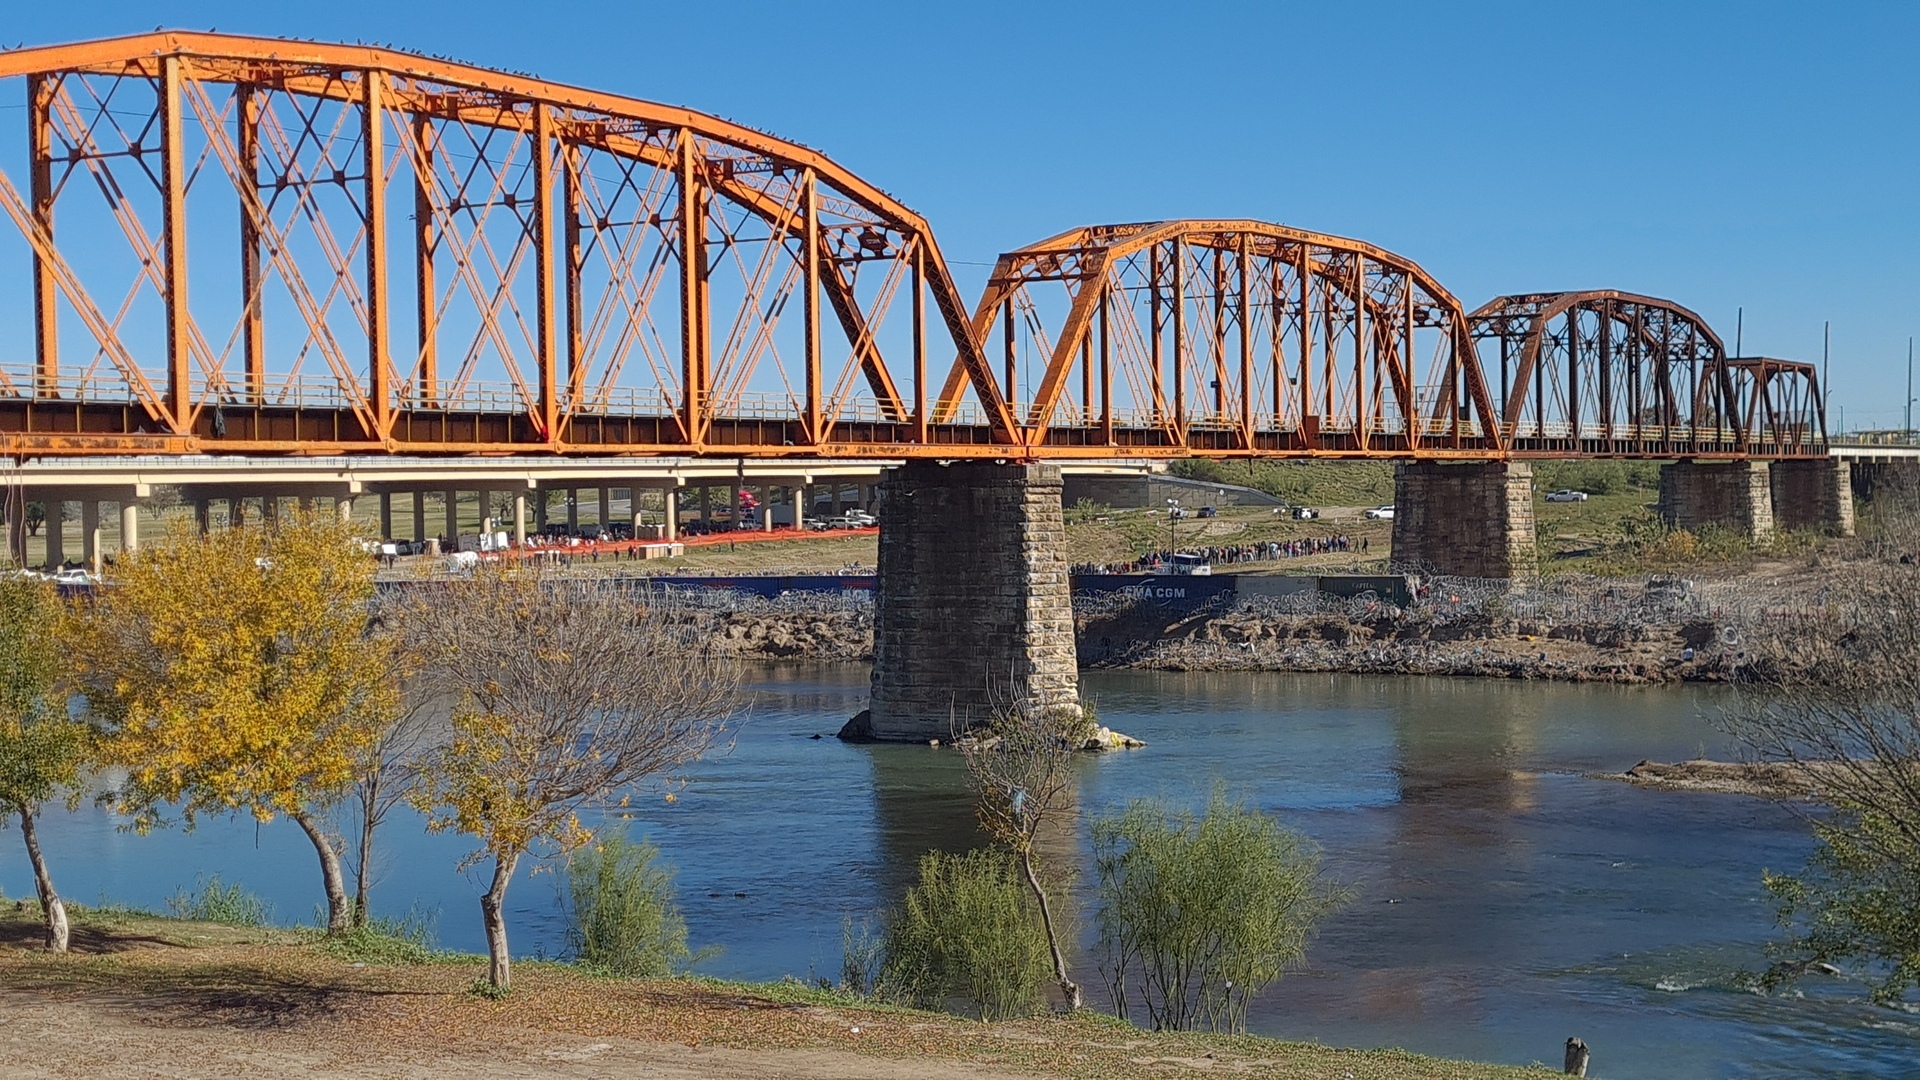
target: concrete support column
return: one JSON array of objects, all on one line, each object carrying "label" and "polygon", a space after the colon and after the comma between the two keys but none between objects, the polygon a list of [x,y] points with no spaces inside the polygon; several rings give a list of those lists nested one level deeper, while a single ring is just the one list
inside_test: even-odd
[{"label": "concrete support column", "polygon": [[279,496],[274,494],[267,494],[262,496],[262,525],[267,528],[272,528],[277,524],[279,516]]},{"label": "concrete support column", "polygon": [[808,500],[808,486],[802,482],[789,490],[793,509],[793,520],[795,528],[804,530],[806,526],[806,521],[810,508]]},{"label": "concrete support column", "polygon": [[394,538],[393,505],[392,493],[388,491],[381,491],[378,496],[380,540],[390,540]]},{"label": "concrete support column", "polygon": [[571,534],[577,532],[579,523],[578,504],[578,488],[569,488],[565,490],[566,513],[566,523]]},{"label": "concrete support column", "polygon": [[120,503],[120,548],[122,552],[136,552],[139,547],[139,504],[136,500],[128,499]]},{"label": "concrete support column", "polygon": [[548,523],[548,503],[550,492],[544,488],[539,490],[534,503],[533,519],[536,532],[542,533],[546,531]]},{"label": "concrete support column", "polygon": [[1060,472],[1056,466],[959,463],[944,467],[930,461],[912,461],[886,474],[879,558],[874,658],[868,731],[851,724],[847,735],[911,741],[943,738],[986,719],[993,706],[1018,694],[1038,707],[1078,709],[1077,663],[1064,540]]},{"label": "concrete support column", "polygon": [[50,496],[43,501],[46,516],[44,525],[46,565],[49,570],[56,570],[65,562],[64,534],[63,523],[65,500],[57,496]]},{"label": "concrete support column", "polygon": [[297,503],[298,507],[302,512],[309,513],[313,512],[315,508],[315,497],[310,494],[301,494],[298,498]]},{"label": "concrete support column", "polygon": [[211,532],[211,502],[209,498],[203,496],[194,498],[195,517],[197,526],[203,536]]},{"label": "concrete support column", "polygon": [[598,526],[600,531],[604,532],[607,526],[612,519],[611,502],[611,489],[603,486],[598,489]]},{"label": "concrete support column", "polygon": [[514,522],[513,539],[516,547],[522,548],[526,545],[527,501],[527,492],[524,487],[513,489],[513,508]]},{"label": "concrete support column", "polygon": [[1683,461],[1661,468],[1658,514],[1672,528],[1696,531],[1707,524],[1725,528],[1758,542],[1769,539],[1774,533],[1773,503],[1769,465],[1764,461],[1742,461],[1707,463]]},{"label": "concrete support column", "polygon": [[1396,569],[1481,579],[1531,579],[1538,573],[1531,465],[1519,462],[1497,462],[1449,464],[1423,461],[1396,465],[1391,562]]},{"label": "concrete support column", "polygon": [[[335,497],[335,511],[337,519],[341,524],[350,524],[353,517],[355,501],[353,495],[343,495]],[[385,520],[383,516],[383,524]]]},{"label": "concrete support column", "polygon": [[96,575],[102,573],[103,565],[101,543],[100,504],[98,500],[88,499],[82,503],[81,534],[84,560],[88,569]]},{"label": "concrete support column", "polygon": [[1776,527],[1783,529],[1807,529],[1834,536],[1849,537],[1855,534],[1853,489],[1850,464],[1844,460],[1828,459],[1782,460],[1772,462],[1770,468],[1771,507]]},{"label": "concrete support column", "polygon": [[763,488],[766,497],[762,499],[760,506],[761,532],[772,532],[774,527],[773,514],[774,508],[771,499],[771,489]]},{"label": "concrete support column", "polygon": [[663,540],[672,541],[677,540],[678,524],[678,488],[670,486],[663,489]]},{"label": "concrete support column", "polygon": [[412,531],[411,539],[417,542],[426,539],[425,493],[416,489],[410,493],[411,503]]},{"label": "concrete support column", "polygon": [[459,535],[458,492],[450,489],[444,492],[445,508],[445,535],[449,543],[456,543]]}]

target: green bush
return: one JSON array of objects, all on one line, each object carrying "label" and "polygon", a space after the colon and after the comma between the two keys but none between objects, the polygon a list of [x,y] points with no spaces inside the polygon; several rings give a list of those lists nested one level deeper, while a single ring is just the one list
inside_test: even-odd
[{"label": "green bush", "polygon": [[567,860],[567,887],[563,899],[568,923],[567,938],[579,962],[590,969],[622,976],[661,977],[684,971],[694,958],[687,945],[687,927],[677,902],[673,870],[657,863],[658,848],[644,840],[635,843],[617,832],[573,853]]},{"label": "green bush", "polygon": [[433,947],[433,913],[423,911],[416,906],[398,919],[375,916],[343,935],[321,937],[317,943],[321,951],[340,959],[359,963],[400,965],[432,962],[445,956]]},{"label": "green bush", "polygon": [[271,908],[264,900],[238,884],[225,885],[217,874],[198,880],[197,892],[188,892],[184,888],[167,898],[166,905],[170,915],[182,919],[252,927],[266,925]]},{"label": "green bush", "polygon": [[966,1002],[983,1021],[1032,1014],[1044,1005],[1044,986],[1053,978],[1047,938],[1029,891],[1011,860],[999,850],[977,850],[961,855],[930,852],[919,863],[919,880],[887,922],[881,945],[882,956],[875,993],[932,1008],[949,1008],[956,1002]]},{"label": "green bush", "polygon": [[1105,958],[1102,969],[1117,1014],[1130,1019],[1138,1006],[1154,1029],[1244,1031],[1249,1000],[1301,960],[1317,922],[1347,895],[1321,878],[1319,851],[1309,841],[1263,814],[1216,792],[1201,816],[1170,812],[1160,801],[1138,801],[1092,825],[1100,907],[1096,917]]},{"label": "green bush", "polygon": [[1535,465],[1535,489],[1541,492],[1568,489],[1580,490],[1593,495],[1611,495],[1639,491],[1652,491],[1658,488],[1660,463],[1655,461],[1599,460],[1540,462]]}]

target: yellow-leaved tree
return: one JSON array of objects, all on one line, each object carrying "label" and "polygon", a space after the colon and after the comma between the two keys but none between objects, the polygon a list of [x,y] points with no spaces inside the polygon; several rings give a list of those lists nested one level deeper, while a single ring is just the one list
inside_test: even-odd
[{"label": "yellow-leaved tree", "polygon": [[42,910],[48,948],[61,953],[68,949],[69,925],[40,844],[36,824],[42,805],[63,794],[71,801],[77,800],[92,741],[87,725],[72,718],[59,684],[63,669],[56,632],[63,610],[51,584],[22,575],[0,573],[0,826],[11,816],[18,817]]},{"label": "yellow-leaved tree", "polygon": [[126,769],[126,782],[112,797],[144,832],[175,810],[190,827],[201,814],[244,812],[265,823],[283,814],[295,821],[313,843],[322,869],[330,933],[346,933],[352,919],[337,842],[323,827],[322,811],[342,798],[358,776],[364,756],[399,711],[393,640],[369,620],[375,566],[349,525],[303,512],[267,528],[241,528],[203,535],[184,522],[171,526],[161,541],[123,558],[71,635],[77,678],[103,733],[102,759]]}]

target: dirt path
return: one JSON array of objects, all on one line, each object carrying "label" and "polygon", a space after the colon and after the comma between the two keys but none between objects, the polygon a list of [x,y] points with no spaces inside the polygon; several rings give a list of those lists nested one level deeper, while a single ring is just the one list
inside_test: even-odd
[{"label": "dirt path", "polygon": [[517,964],[514,993],[506,1000],[491,1001],[468,992],[484,965],[478,957],[450,956],[410,963],[357,963],[321,950],[309,933],[237,928],[135,916],[79,915],[73,956],[55,957],[40,950],[34,913],[24,904],[0,914],[0,1077],[86,1079],[297,1076],[341,1080],[381,1077],[504,1076],[535,1078],[728,1078],[994,1080],[1035,1077],[1330,1077],[1339,1080],[1505,1080],[1524,1071],[1385,1051],[1348,1050],[1250,1037],[1146,1032],[1098,1015],[983,1023],[939,1014],[885,1006],[787,983],[746,986],[693,979],[598,979],[563,964]]},{"label": "dirt path", "polygon": [[17,992],[0,990],[0,1075],[27,1080],[250,1077],[296,1075],[322,1080],[507,1075],[534,1080],[613,1077],[676,1080],[759,1077],[801,1080],[885,1080],[906,1075],[937,1080],[998,1080],[1028,1075],[956,1062],[878,1058],[854,1052],[819,1049],[744,1049],[643,1041],[615,1036],[567,1036],[515,1029],[499,1030],[493,1038],[471,1045],[356,1037],[352,1023],[322,1019],[287,1025],[232,1025],[154,1014],[143,998],[103,998],[47,1004]]}]

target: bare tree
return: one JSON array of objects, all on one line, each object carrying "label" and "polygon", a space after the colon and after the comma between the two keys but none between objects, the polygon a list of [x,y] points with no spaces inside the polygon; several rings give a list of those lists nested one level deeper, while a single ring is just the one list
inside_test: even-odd
[{"label": "bare tree", "polygon": [[352,853],[354,880],[353,923],[356,928],[368,925],[376,833],[391,811],[409,798],[439,725],[433,700],[404,679],[400,693],[401,703],[389,725],[361,753],[359,774],[354,782],[348,800],[359,834]]},{"label": "bare tree", "polygon": [[632,787],[697,758],[710,746],[737,705],[738,665],[714,653],[666,612],[650,607],[614,581],[545,580],[530,574],[484,569],[468,580],[420,585],[412,590],[399,615],[408,639],[419,644],[421,685],[452,700],[451,739],[428,756],[412,798],[429,816],[430,829],[464,831],[481,841],[465,865],[493,860],[493,880],[480,901],[490,954],[489,982],[498,993],[511,986],[504,897],[517,865],[527,854],[563,854],[591,841],[593,833],[578,817],[588,807],[630,797]]},{"label": "bare tree", "polygon": [[1833,601],[1816,626],[1803,621],[1749,628],[1747,642],[1753,679],[1727,723],[1751,759],[1787,767],[1820,807],[1810,824],[1821,845],[1805,873],[1768,875],[1782,921],[1797,934],[1765,980],[1774,985],[1791,980],[1817,963],[1853,958],[1882,968],[1874,997],[1890,1002],[1920,984],[1920,565],[1915,564],[1920,517],[1896,489],[1881,493],[1874,533],[1863,544],[1865,555],[1841,566]]},{"label": "bare tree", "polygon": [[1037,867],[1038,841],[1043,831],[1067,816],[1074,808],[1076,791],[1075,754],[1086,743],[1092,724],[1079,708],[1039,705],[1017,688],[993,704],[990,720],[958,743],[964,754],[976,795],[978,819],[986,833],[1014,856],[1035,899],[1047,937],[1057,984],[1070,1011],[1082,1006],[1082,992],[1069,974],[1049,892]]}]

